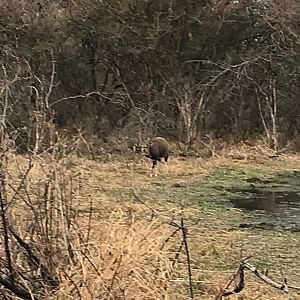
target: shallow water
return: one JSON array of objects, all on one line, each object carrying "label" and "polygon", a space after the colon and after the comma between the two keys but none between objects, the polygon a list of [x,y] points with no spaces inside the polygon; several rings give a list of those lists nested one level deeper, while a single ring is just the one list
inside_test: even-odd
[{"label": "shallow water", "polygon": [[[287,172],[279,174],[275,180],[271,182],[263,182],[257,178],[257,180],[249,178],[246,182],[249,182],[249,188],[231,188],[227,189],[231,195],[229,199],[232,205],[236,208],[241,209],[255,218],[257,222],[264,220],[263,225],[270,225],[287,229],[300,230],[300,172],[294,171],[293,173]],[[243,224],[243,227],[247,227],[247,224]],[[251,228],[254,224],[248,224]]]}]

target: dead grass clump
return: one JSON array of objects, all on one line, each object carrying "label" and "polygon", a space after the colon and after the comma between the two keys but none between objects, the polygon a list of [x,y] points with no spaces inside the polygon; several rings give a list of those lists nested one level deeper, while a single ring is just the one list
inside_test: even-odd
[{"label": "dead grass clump", "polygon": [[[17,250],[23,245],[15,241],[10,250],[14,259],[12,266],[19,273],[31,273],[26,279],[28,291],[32,293],[32,299],[168,299],[169,290],[168,279],[170,275],[172,266],[170,260],[172,242],[165,243],[172,231],[172,227],[164,220],[157,218],[143,218],[147,213],[143,204],[130,202],[120,203],[105,196],[105,191],[100,187],[95,164],[83,168],[78,176],[76,167],[68,168],[68,158],[53,162],[50,158],[40,156],[29,168],[30,158],[11,156],[8,160],[7,179],[7,193],[11,201],[7,215],[14,230],[27,244],[30,250],[26,250],[24,255]],[[56,288],[46,289],[38,287],[34,281],[39,275],[41,264],[57,281]],[[35,255],[40,260],[32,266],[28,260],[28,251],[32,251],[30,259]],[[101,164],[109,171],[120,179],[123,173],[114,173],[114,168]],[[15,277],[21,285],[22,275]],[[45,276],[40,278],[45,282]]]},{"label": "dead grass clump", "polygon": [[73,245],[76,255],[76,265],[70,267],[65,271],[60,273],[62,285],[59,291],[54,299],[168,299],[168,275],[171,269],[168,253],[167,245],[162,249],[164,242],[170,233],[170,229],[168,225],[163,224],[157,220],[149,222],[132,218],[130,222],[124,223],[124,210],[120,209],[111,214],[111,218],[93,221],[93,225],[90,229],[90,238],[88,244],[83,244],[80,238]]}]

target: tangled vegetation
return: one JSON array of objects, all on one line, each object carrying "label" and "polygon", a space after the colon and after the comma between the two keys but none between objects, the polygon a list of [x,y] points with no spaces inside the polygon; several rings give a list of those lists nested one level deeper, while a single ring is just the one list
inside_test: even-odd
[{"label": "tangled vegetation", "polygon": [[[0,294],[3,299],[136,299],[221,299],[226,296],[250,299],[285,299],[286,295],[298,296],[299,235],[297,230],[284,232],[268,228],[238,227],[250,216],[219,200],[227,195],[226,186],[251,185],[247,180],[271,181],[278,170],[299,170],[300,90],[299,70],[300,30],[299,23],[300,5],[297,0],[279,1],[171,0],[102,0],[56,1],[0,0],[0,221],[1,227]],[[171,161],[161,167],[158,179],[149,178],[149,162],[132,151],[134,145],[156,135],[165,137],[172,145]],[[269,275],[261,269],[270,269],[273,290],[268,281],[258,282]]]}]

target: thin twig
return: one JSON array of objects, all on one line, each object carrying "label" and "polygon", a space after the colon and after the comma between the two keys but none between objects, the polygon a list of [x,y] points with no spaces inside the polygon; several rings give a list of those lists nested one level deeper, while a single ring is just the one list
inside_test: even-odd
[{"label": "thin twig", "polygon": [[179,229],[181,229],[181,225],[175,222],[174,222],[173,218],[163,215],[159,212],[147,204],[145,202],[137,193],[135,189],[132,189],[133,194],[135,198],[135,199],[141,203],[151,211],[157,216],[162,218],[163,219],[168,220],[168,223],[173,226]]},{"label": "thin twig", "polygon": [[175,264],[178,260],[184,244],[184,240],[182,239],[178,249],[175,254],[172,264],[172,269],[175,265]]},{"label": "thin twig", "polygon": [[[5,205],[6,200],[4,199],[3,198],[2,191],[2,187],[0,187],[0,201],[1,211],[2,225],[4,244],[4,249],[7,262],[8,269],[9,273],[9,279],[12,285],[13,283],[14,285],[14,271],[13,269],[11,255],[9,243],[8,228],[6,210],[6,203]],[[2,186],[5,183],[1,183]]]},{"label": "thin twig", "polygon": [[186,254],[188,271],[189,284],[190,296],[191,299],[194,299],[194,295],[192,278],[191,263],[190,258],[190,254],[187,239],[187,228],[185,227],[184,220],[183,211],[181,211],[181,228],[182,232],[183,240],[184,245]]},{"label": "thin twig", "polygon": [[118,258],[118,262],[112,278],[110,286],[108,288],[109,295],[113,296],[113,293],[112,292],[115,280],[118,273],[118,271],[121,265],[123,256],[122,255],[121,253],[119,260]]}]

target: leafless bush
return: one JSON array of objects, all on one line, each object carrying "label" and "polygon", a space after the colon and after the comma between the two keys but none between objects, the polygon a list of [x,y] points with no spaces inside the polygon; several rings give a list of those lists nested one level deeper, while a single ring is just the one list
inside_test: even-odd
[{"label": "leafless bush", "polygon": [[[115,206],[111,203],[101,203],[101,208],[106,216],[95,220],[94,201],[88,197],[76,199],[76,187],[81,186],[82,182],[76,179],[77,173],[67,168],[71,162],[72,151],[77,144],[86,142],[80,129],[76,138],[62,137],[56,130],[53,122],[54,113],[49,104],[49,98],[55,85],[55,60],[52,56],[52,72],[49,80],[42,79],[33,74],[28,66],[30,81],[15,74],[18,80],[24,80],[24,88],[28,90],[28,102],[26,155],[17,155],[17,147],[12,133],[20,129],[11,123],[13,113],[8,115],[8,111],[12,112],[14,107],[13,94],[20,87],[11,82],[5,64],[2,68],[6,84],[2,90],[0,145],[1,162],[0,167],[0,200],[2,237],[1,252],[3,258],[0,262],[1,269],[0,282],[2,295],[7,298],[38,299],[65,299],[67,295],[82,299],[108,298],[112,299],[135,298],[145,298],[145,294],[150,299],[166,298],[168,294],[168,277],[172,269],[170,261],[168,238],[171,228],[159,220],[145,221],[135,221],[130,218],[130,212],[134,207],[128,207],[128,216],[124,216],[124,206]],[[186,235],[186,229],[183,223],[177,227]]]},{"label": "leafless bush", "polygon": [[[51,78],[48,85],[33,74],[29,75],[38,85],[29,85],[28,78],[20,77],[20,73],[15,73],[14,79],[10,78],[12,73],[5,64],[2,64],[2,72],[4,76],[4,85],[1,90],[0,125],[0,154],[1,158],[0,171],[0,191],[1,225],[2,234],[1,249],[2,257],[0,282],[6,289],[1,291],[5,297],[14,294],[23,299],[41,298],[59,288],[57,266],[62,263],[74,265],[74,255],[71,243],[72,239],[71,226],[74,217],[72,203],[72,178],[65,175],[65,151],[67,147],[62,142],[53,132],[53,112],[49,107],[48,101],[54,84],[55,64],[53,59],[52,64],[53,68]],[[15,90],[20,88],[14,84],[22,80],[32,101],[27,121],[29,125],[26,129],[29,138],[27,146],[29,151],[27,157],[16,156],[16,147],[13,137],[13,133],[21,130],[11,122],[16,102],[13,97]]]}]

